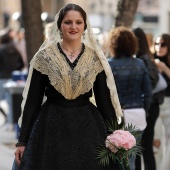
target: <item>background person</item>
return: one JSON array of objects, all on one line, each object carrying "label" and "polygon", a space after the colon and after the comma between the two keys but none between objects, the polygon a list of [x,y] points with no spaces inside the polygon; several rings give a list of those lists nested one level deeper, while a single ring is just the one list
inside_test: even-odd
[{"label": "background person", "polygon": [[[156,139],[155,137],[155,143],[160,143],[161,147],[163,147],[163,157],[160,152],[159,155],[160,153],[159,160],[160,158],[159,163],[162,157],[163,158],[160,167],[160,169],[169,170],[170,168],[169,159],[170,151],[169,147],[170,149],[170,105],[169,107],[170,101],[170,80],[166,72],[162,71],[162,73],[168,85],[164,92],[165,96],[164,101],[162,105],[160,105],[160,114],[159,118],[161,119],[164,131],[165,131],[165,146],[166,144],[165,148],[163,144],[164,135],[161,139]],[[158,65],[159,70],[161,71],[161,69],[159,67],[162,61],[169,69],[170,67],[170,35],[168,34],[162,34],[157,36],[154,43],[155,55],[154,54],[155,59],[159,60],[159,62],[156,62]],[[161,127],[157,127],[155,128],[160,128],[161,130]],[[159,145],[158,146],[159,148]]]},{"label": "background person", "polygon": [[[22,70],[24,66],[24,64],[21,55],[14,45],[13,40],[9,35],[10,34],[5,34],[3,35],[2,35],[0,43],[0,100],[6,101],[9,102],[9,101],[4,88],[3,87],[4,83],[11,79],[12,72],[16,70]],[[10,112],[9,111],[7,118],[7,125],[11,123],[12,123],[12,116]],[[1,109],[2,113],[8,114],[2,109],[2,108]],[[8,129],[8,126],[4,126],[5,129]]]},{"label": "background person", "polygon": [[[147,122],[147,125],[145,129],[144,130],[141,141],[142,141],[143,151],[143,157],[145,170],[156,170],[156,166],[153,148],[154,129],[156,121],[159,115],[159,109],[160,111],[159,105],[162,104],[164,95],[163,96],[162,92],[158,92],[153,94],[152,95],[152,99],[151,104],[148,111],[149,114],[148,115],[146,118]],[[152,91],[156,86],[159,78],[158,74],[158,70],[156,64],[155,64],[153,55],[150,51],[145,32],[140,28],[134,28],[133,31],[138,40],[138,50],[136,56],[136,57],[142,59],[148,71],[152,87]],[[141,170],[141,157],[139,156],[137,156],[136,161],[136,170]]]},{"label": "background person", "polygon": [[[136,54],[138,48],[138,44],[137,39],[133,32],[127,28],[123,27],[117,27],[110,30],[109,41],[109,46],[112,56],[109,60],[110,65],[114,76],[120,102],[123,109],[128,109],[128,114],[132,115],[133,119],[128,122],[137,127],[139,136],[137,140],[141,139],[143,131],[146,126],[146,115],[148,114],[148,110],[150,106],[151,98],[151,84],[148,72],[142,60],[137,58],[132,57]],[[130,169],[133,170],[135,169],[135,156],[130,159]],[[127,121],[125,118],[125,123]],[[127,117],[129,120],[129,116]]]}]

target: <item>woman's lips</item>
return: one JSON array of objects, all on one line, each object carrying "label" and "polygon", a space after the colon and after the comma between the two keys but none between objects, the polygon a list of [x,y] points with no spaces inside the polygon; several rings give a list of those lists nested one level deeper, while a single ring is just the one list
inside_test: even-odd
[{"label": "woman's lips", "polygon": [[78,32],[71,31],[73,32],[68,32],[71,34],[76,34]]}]

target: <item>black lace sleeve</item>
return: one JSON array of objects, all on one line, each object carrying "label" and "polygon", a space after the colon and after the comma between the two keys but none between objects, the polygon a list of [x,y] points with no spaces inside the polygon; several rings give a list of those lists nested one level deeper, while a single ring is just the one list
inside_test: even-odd
[{"label": "black lace sleeve", "polygon": [[104,120],[110,122],[112,120],[116,122],[117,122],[115,111],[113,106],[111,102],[110,93],[106,83],[106,76],[104,71],[103,71],[97,75],[96,80],[94,84],[94,93],[97,107],[101,114]]},{"label": "black lace sleeve", "polygon": [[33,124],[39,112],[42,102],[46,85],[47,80],[47,76],[42,74],[38,71],[34,69],[33,72],[30,84],[30,86],[27,97],[23,112],[23,116],[22,123],[20,131],[18,143],[17,142],[16,146],[25,146],[28,140],[32,127]]}]

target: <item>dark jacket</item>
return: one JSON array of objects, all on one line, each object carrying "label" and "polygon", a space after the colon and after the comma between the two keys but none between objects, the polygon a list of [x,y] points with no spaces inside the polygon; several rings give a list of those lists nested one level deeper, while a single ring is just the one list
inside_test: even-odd
[{"label": "dark jacket", "polygon": [[1,45],[0,50],[0,78],[2,79],[6,78],[5,79],[11,78],[11,75],[12,71],[17,70],[23,69],[24,65],[21,55],[14,45],[12,44],[14,43],[9,43],[7,44]]},{"label": "dark jacket", "polygon": [[[149,56],[146,53],[145,55],[141,55],[139,58],[143,60],[145,65],[148,70],[149,76],[151,81],[152,87],[153,90],[154,88],[155,87],[157,83],[159,78],[158,74],[158,70],[157,67],[154,62],[150,60]],[[164,99],[164,92],[162,91],[155,93],[152,95],[152,103],[161,104],[163,103]]]},{"label": "dark jacket", "polygon": [[143,61],[140,59],[135,58],[131,57],[123,57],[115,58],[117,57],[113,58],[110,58],[109,61],[115,80],[116,85],[121,106],[125,108],[144,108],[147,112],[150,106],[152,94],[151,93],[151,83],[148,72],[145,66]]},{"label": "dark jacket", "polygon": [[153,90],[156,85],[159,79],[157,66],[156,65],[149,57],[147,54],[141,56],[138,58],[142,59],[145,65],[148,70],[149,75],[151,82],[152,88]]}]

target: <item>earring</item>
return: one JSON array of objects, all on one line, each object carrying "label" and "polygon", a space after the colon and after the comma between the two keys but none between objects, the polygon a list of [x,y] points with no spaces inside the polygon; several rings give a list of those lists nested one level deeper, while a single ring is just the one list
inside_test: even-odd
[{"label": "earring", "polygon": [[63,34],[60,30],[60,38],[63,39]]},{"label": "earring", "polygon": [[85,39],[85,32],[83,32],[83,39]]}]

